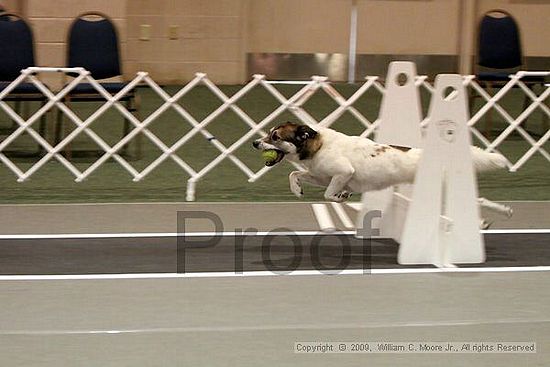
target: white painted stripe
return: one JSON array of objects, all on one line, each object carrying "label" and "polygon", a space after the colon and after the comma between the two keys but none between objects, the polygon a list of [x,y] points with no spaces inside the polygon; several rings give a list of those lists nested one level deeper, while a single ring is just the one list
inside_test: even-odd
[{"label": "white painted stripe", "polygon": [[[95,233],[35,234],[8,234],[0,235],[0,240],[7,239],[75,239],[98,238],[151,238],[174,237],[181,235],[175,232],[155,232],[139,233],[129,232],[127,233]],[[355,235],[356,231],[337,231],[330,233],[319,231],[293,231],[289,232],[265,231],[259,231],[257,232],[189,232],[184,235],[190,237],[234,236],[236,235],[257,236],[279,236],[290,235],[303,236],[326,235]],[[550,234],[550,229],[492,229],[488,230],[479,231],[484,234]],[[374,236],[373,239],[380,239],[385,237]]]},{"label": "white painted stripe", "polygon": [[317,203],[311,205],[314,214],[319,226],[322,231],[335,231],[336,227],[334,223],[326,205]]},{"label": "white painted stripe", "polygon": [[214,326],[158,327],[135,329],[96,329],[92,330],[72,329],[34,330],[27,329],[5,330],[0,330],[0,335],[35,335],[39,336],[54,335],[102,334],[130,334],[153,333],[172,333],[195,332],[224,332],[247,331],[290,330],[298,329],[305,330],[349,329],[384,328],[424,327],[447,326],[445,327],[462,326],[493,325],[498,324],[533,324],[550,323],[549,319],[522,319],[508,318],[510,319],[477,320],[473,319],[469,320],[458,320],[454,321],[442,320],[407,322],[388,322],[350,323],[322,323],[284,324],[240,325],[232,325],[226,326],[218,325]]},{"label": "white painted stripe", "polygon": [[72,234],[16,234],[0,235],[0,240],[11,239],[28,239],[32,240],[49,239],[79,239],[96,238],[100,239],[102,238],[106,239],[111,238],[146,238],[153,237],[157,238],[170,237],[176,237],[178,233],[76,233]]},{"label": "white painted stripe", "polygon": [[471,267],[467,268],[453,267],[421,268],[407,268],[385,269],[373,269],[371,274],[380,274],[384,275],[389,274],[415,274],[438,273],[496,273],[519,272],[543,272],[550,271],[550,266],[521,266],[519,267]]},{"label": "white painted stripe", "polygon": [[384,275],[407,274],[426,274],[449,273],[498,273],[521,272],[545,272],[550,271],[550,266],[527,266],[523,267],[473,267],[467,268],[453,267],[445,268],[441,267],[427,268],[403,268],[381,269],[353,269],[337,270],[321,272],[317,270],[298,270],[288,274],[283,275],[268,271],[250,271],[241,273],[227,272],[208,272],[186,273],[140,273],[118,274],[83,274],[61,275],[4,275],[0,276],[0,281],[31,281],[64,280],[113,280],[136,279],[175,279],[198,278],[228,278],[261,277],[298,276],[339,275]]},{"label": "white painted stripe", "polygon": [[147,233],[97,233],[83,234],[79,233],[71,234],[28,234],[0,235],[0,240],[5,239],[78,239],[87,239],[102,238],[106,239],[113,238],[158,238],[183,236],[188,237],[209,237],[220,236],[224,237],[239,236],[287,236],[291,235],[302,236],[329,235],[355,235],[355,231],[337,231],[330,233],[319,231],[292,231],[288,232],[270,231],[259,231],[257,232],[187,232],[185,235],[174,232],[162,233],[153,232]]},{"label": "white painted stripe", "polygon": [[550,233],[550,229],[491,229],[489,230],[482,230],[479,232],[486,234],[546,234]]},{"label": "white painted stripe", "polygon": [[343,204],[334,202],[330,203],[336,213],[339,219],[342,223],[346,229],[351,229],[355,228],[355,226],[348,215],[345,211],[343,207]]}]

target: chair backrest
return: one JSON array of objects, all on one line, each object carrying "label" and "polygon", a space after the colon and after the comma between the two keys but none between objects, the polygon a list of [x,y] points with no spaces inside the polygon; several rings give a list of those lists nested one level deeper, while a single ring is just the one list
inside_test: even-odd
[{"label": "chair backrest", "polygon": [[73,21],[69,31],[67,67],[83,67],[91,72],[92,76],[97,79],[103,79],[121,75],[119,53],[118,38],[116,30],[112,21],[106,16],[96,12],[82,14]]},{"label": "chair backrest", "polygon": [[16,79],[20,74],[21,70],[28,67],[35,66],[34,59],[34,52],[33,37],[31,29],[24,19],[14,14],[8,13],[3,13],[0,22],[0,81],[10,81]]},{"label": "chair backrest", "polygon": [[519,30],[517,23],[510,14],[502,10],[493,10],[486,13],[481,20],[479,27],[478,50],[478,64],[487,68],[502,69],[506,69],[518,67],[522,65],[522,54]]}]

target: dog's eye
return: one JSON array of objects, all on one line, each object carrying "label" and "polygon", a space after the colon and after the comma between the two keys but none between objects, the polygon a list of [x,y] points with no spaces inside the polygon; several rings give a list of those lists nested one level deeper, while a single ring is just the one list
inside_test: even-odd
[{"label": "dog's eye", "polygon": [[271,139],[272,141],[276,141],[280,138],[279,137],[276,132],[273,132],[271,135]]}]

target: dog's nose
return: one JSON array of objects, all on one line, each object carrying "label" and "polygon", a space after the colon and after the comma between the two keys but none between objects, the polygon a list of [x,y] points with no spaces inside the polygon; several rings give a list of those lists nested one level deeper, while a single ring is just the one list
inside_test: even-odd
[{"label": "dog's nose", "polygon": [[254,148],[258,149],[260,144],[260,141],[258,140],[256,140],[252,143]]}]

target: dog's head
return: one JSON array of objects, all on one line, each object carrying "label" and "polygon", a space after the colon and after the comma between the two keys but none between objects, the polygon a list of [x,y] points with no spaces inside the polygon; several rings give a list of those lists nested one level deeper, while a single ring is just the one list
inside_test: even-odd
[{"label": "dog's head", "polygon": [[267,166],[272,166],[278,163],[288,154],[297,154],[300,159],[305,159],[310,157],[313,152],[313,148],[310,143],[318,138],[318,133],[309,126],[288,122],[272,128],[267,136],[261,139],[253,141],[253,147],[259,150],[274,150],[278,153],[275,160],[266,163]]}]

